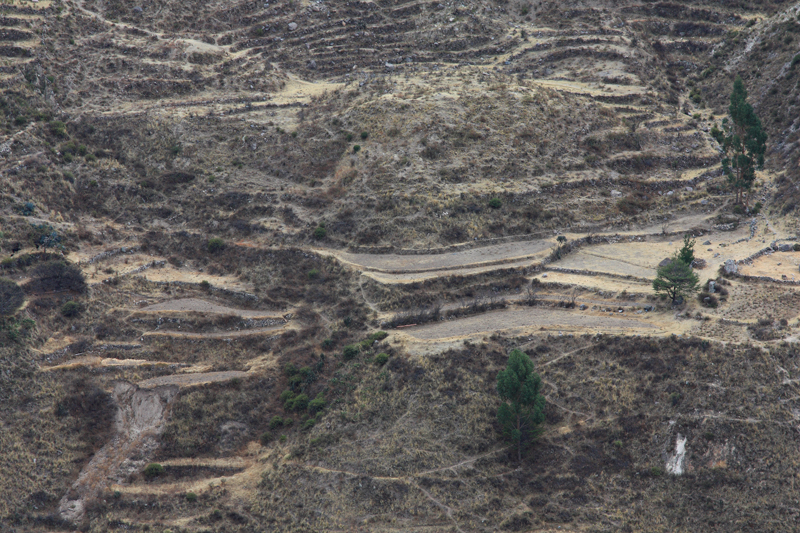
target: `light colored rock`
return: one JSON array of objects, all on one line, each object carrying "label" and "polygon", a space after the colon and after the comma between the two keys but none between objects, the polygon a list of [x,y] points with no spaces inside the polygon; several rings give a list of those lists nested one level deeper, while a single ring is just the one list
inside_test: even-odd
[{"label": "light colored rock", "polygon": [[621,197],[622,195],[623,194],[619,191],[615,190],[611,190],[611,196],[614,197]]},{"label": "light colored rock", "polygon": [[288,24],[288,27],[289,31],[294,31],[298,28],[298,24],[294,22],[292,22]]},{"label": "light colored rock", "polygon": [[738,272],[738,268],[735,261],[731,259],[729,259],[725,261],[724,268],[726,274],[735,274]]}]

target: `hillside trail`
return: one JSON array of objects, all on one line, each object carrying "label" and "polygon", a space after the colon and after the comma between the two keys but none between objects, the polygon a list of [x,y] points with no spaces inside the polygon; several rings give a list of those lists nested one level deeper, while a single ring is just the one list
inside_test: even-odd
[{"label": "hillside trail", "polygon": [[284,329],[286,324],[279,326],[244,329],[232,331],[200,333],[194,332],[185,332],[174,330],[161,330],[144,332],[141,336],[142,338],[151,337],[168,337],[198,339],[226,339],[274,333]]},{"label": "hillside trail", "polygon": [[156,312],[160,311],[171,312],[194,312],[236,316],[243,318],[255,318],[282,317],[278,311],[256,310],[249,310],[229,307],[198,298],[178,298],[146,306],[136,310],[138,312]]},{"label": "hillside trail", "polygon": [[[527,240],[523,236],[518,240],[504,243],[473,247],[468,249],[441,253],[420,253],[408,254],[386,253],[356,253],[324,248],[311,248],[315,252],[333,256],[339,260],[360,270],[385,274],[404,274],[427,273],[443,270],[456,270],[469,267],[484,266],[501,266],[505,263],[512,263],[528,259],[536,259],[557,245],[555,238]],[[666,223],[671,233],[688,231],[697,227],[708,227],[707,220],[712,214],[694,214],[675,219]],[[597,238],[621,236],[636,237],[659,236],[663,234],[664,223],[646,226],[638,230],[634,229],[591,234]],[[588,236],[580,232],[572,234],[566,231],[572,241]]]}]

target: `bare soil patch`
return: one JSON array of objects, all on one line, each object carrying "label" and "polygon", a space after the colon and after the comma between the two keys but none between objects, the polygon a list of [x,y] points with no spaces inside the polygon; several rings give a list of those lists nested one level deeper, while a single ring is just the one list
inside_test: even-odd
[{"label": "bare soil patch", "polygon": [[141,388],[146,389],[168,385],[189,386],[226,381],[236,378],[240,379],[248,376],[248,372],[234,371],[225,371],[221,372],[196,373],[182,374],[176,374],[168,376],[163,376],[142,381],[137,385]]},{"label": "bare soil patch", "polygon": [[237,316],[245,318],[260,318],[274,316],[276,314],[265,311],[258,311],[238,309],[195,298],[183,298],[163,302],[145,307],[138,311],[164,311],[187,312],[194,312],[220,314]]},{"label": "bare soil patch", "polygon": [[491,312],[466,318],[406,329],[405,333],[415,338],[425,340],[464,336],[479,333],[535,328],[539,327],[548,329],[561,328],[568,330],[592,330],[599,329],[610,331],[638,330],[642,333],[658,334],[661,330],[659,327],[639,319],[602,316],[587,313],[535,308],[513,309]]}]

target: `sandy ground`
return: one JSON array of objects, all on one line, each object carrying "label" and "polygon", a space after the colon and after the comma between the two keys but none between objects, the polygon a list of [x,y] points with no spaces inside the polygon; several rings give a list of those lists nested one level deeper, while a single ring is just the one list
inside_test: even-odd
[{"label": "sandy ground", "polygon": [[783,275],[789,280],[800,280],[800,252],[778,252],[762,256],[754,260],[751,265],[744,264],[740,266],[740,272],[745,275],[754,276],[766,276],[781,280]]},{"label": "sandy ground", "polygon": [[479,267],[439,270],[417,273],[390,273],[367,271],[362,274],[384,284],[398,284],[418,282],[434,278],[458,275],[465,276],[502,269],[527,267],[539,262],[550,253],[548,248],[547,250],[530,258],[518,261],[505,262],[499,265],[496,264]]},{"label": "sandy ground", "polygon": [[152,305],[140,309],[137,311],[149,311],[196,312],[238,316],[244,318],[252,318],[281,317],[274,312],[247,310],[238,309],[225,306],[199,299],[193,298],[185,298],[181,299],[171,300]]},{"label": "sandy ground", "polygon": [[61,364],[42,368],[43,371],[71,369],[83,366],[94,368],[99,367],[131,367],[147,365],[162,366],[172,365],[179,366],[179,364],[168,362],[154,361],[142,359],[126,359],[104,358],[93,356],[86,356],[73,359]]},{"label": "sandy ground", "polygon": [[408,255],[388,254],[357,254],[339,251],[325,250],[316,250],[321,253],[327,253],[335,256],[344,262],[367,269],[393,273],[428,271],[457,268],[469,265],[478,265],[482,263],[506,261],[525,258],[540,255],[557,244],[554,239],[505,243],[467,250],[441,254]]},{"label": "sandy ground", "polygon": [[215,382],[226,381],[236,378],[242,379],[248,375],[246,372],[236,371],[226,371],[224,372],[192,373],[186,374],[176,374],[168,376],[163,376],[142,381],[137,385],[141,388],[152,388],[165,385],[189,386]]},{"label": "sandy ground", "polygon": [[426,340],[465,336],[477,333],[490,333],[496,331],[520,330],[520,335],[524,330],[543,329],[563,329],[568,331],[601,329],[605,331],[634,331],[644,334],[658,334],[663,330],[643,319],[625,318],[614,316],[602,316],[579,311],[567,311],[544,308],[527,308],[496,311],[452,321],[445,321],[433,324],[403,329],[403,333],[416,339]]},{"label": "sandy ground", "polygon": [[271,327],[243,329],[244,330],[208,333],[182,332],[183,331],[166,330],[152,331],[143,333],[143,337],[155,337],[162,336],[171,337],[194,338],[198,339],[203,338],[211,339],[220,338],[231,338],[248,336],[276,332],[283,329],[285,325]]},{"label": "sandy ground", "polygon": [[594,291],[599,290],[618,292],[625,291],[629,293],[643,293],[648,294],[652,293],[652,287],[651,283],[634,280],[626,280],[595,276],[590,276],[575,274],[571,274],[554,271],[546,271],[532,277],[546,283],[549,282],[563,284]]}]

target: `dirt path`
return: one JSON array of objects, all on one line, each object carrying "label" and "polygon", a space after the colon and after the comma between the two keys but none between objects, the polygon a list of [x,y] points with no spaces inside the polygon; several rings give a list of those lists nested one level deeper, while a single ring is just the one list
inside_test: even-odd
[{"label": "dirt path", "polygon": [[178,363],[159,361],[153,361],[142,359],[126,359],[104,358],[96,356],[77,357],[64,363],[48,367],[42,367],[42,371],[66,370],[81,367],[88,367],[92,368],[105,367],[132,367],[149,365],[156,366],[171,366],[169,365],[183,366]]},{"label": "dirt path", "polygon": [[541,255],[555,245],[555,239],[516,242],[499,244],[466,250],[440,254],[425,254],[413,255],[352,253],[340,251],[319,249],[315,250],[320,253],[332,255],[344,262],[368,270],[386,273],[415,273],[448,269],[458,269],[468,266],[495,264],[526,258],[533,258]]},{"label": "dirt path", "polygon": [[163,376],[142,381],[137,385],[142,389],[149,389],[157,387],[170,385],[185,386],[190,386],[231,380],[236,378],[240,379],[248,376],[248,372],[234,371],[225,371],[221,372],[194,373],[180,374],[175,374],[167,376]]},{"label": "dirt path", "polygon": [[426,340],[442,339],[480,333],[484,333],[521,328],[544,327],[559,327],[570,330],[575,329],[630,330],[639,330],[643,333],[657,333],[661,331],[660,327],[639,319],[583,314],[578,311],[569,311],[539,308],[531,308],[515,309],[511,308],[468,317],[461,319],[436,323],[402,330],[406,334],[417,339]]},{"label": "dirt path", "polygon": [[245,310],[228,307],[211,302],[195,298],[185,298],[181,299],[171,300],[151,305],[140,309],[137,311],[163,311],[194,312],[230,315],[246,318],[255,318],[278,317],[282,316],[278,312],[274,311]]},{"label": "dirt path", "polygon": [[234,331],[207,333],[185,332],[170,330],[151,331],[143,333],[142,337],[169,337],[190,338],[199,339],[203,338],[208,339],[216,339],[233,338],[264,334],[277,332],[284,329],[284,324],[280,326],[246,329]]}]

